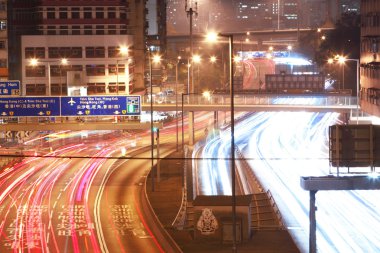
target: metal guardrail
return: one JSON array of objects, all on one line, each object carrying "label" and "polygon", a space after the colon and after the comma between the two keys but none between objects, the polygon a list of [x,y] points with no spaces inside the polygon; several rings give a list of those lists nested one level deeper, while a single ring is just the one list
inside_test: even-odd
[{"label": "metal guardrail", "polygon": [[[251,185],[253,189],[251,189],[251,194],[253,194],[253,200],[251,201],[256,201],[255,196],[257,194],[264,194],[267,196],[268,200],[271,204],[271,208],[276,216],[279,223],[279,227],[274,225],[269,228],[277,229],[279,228],[282,229],[284,228],[284,224],[282,218],[282,216],[274,199],[269,189],[265,192],[264,192],[263,188],[260,183],[249,164],[248,164],[240,150],[237,147],[236,151],[237,157],[239,157],[240,164],[242,165],[244,171],[240,171],[239,176],[241,181],[243,178],[247,181],[246,184]],[[269,227],[266,224],[265,229],[268,229]],[[259,229],[261,228],[257,228],[255,229]]]},{"label": "metal guardrail", "polygon": [[262,193],[264,191],[260,183],[257,178],[254,174],[251,168],[245,159],[240,150],[241,149],[236,148],[236,153],[241,165],[242,165],[244,171],[241,172],[239,176],[244,178],[246,182],[246,184],[251,186],[251,192],[246,192],[246,194]]},{"label": "metal guardrail", "polygon": [[178,230],[183,230],[185,225],[186,220],[187,200],[187,165],[186,158],[188,155],[188,148],[189,147],[185,146],[184,154],[185,160],[183,168],[183,176],[184,174],[183,181],[182,196],[182,200],[181,205],[177,214],[173,222],[172,223],[172,227],[176,228]]},{"label": "metal guardrail", "polygon": [[276,215],[278,220],[281,223],[279,224],[282,229],[284,229],[284,223],[282,217],[282,216],[273,196],[271,192],[269,191],[271,190],[267,190],[267,192],[266,192],[272,204],[272,207]]},{"label": "metal guardrail", "polygon": [[[357,106],[357,98],[352,96],[332,95],[323,94],[317,95],[291,95],[255,94],[238,94],[234,96],[235,105],[282,105],[317,106],[315,105],[324,106]],[[230,105],[230,94],[213,94],[209,97],[206,97],[200,94],[185,94],[183,102],[184,105]],[[180,108],[182,104],[182,96],[177,96],[177,101],[175,96],[170,96],[168,97],[153,97],[153,104],[156,105],[168,104],[172,105],[177,104]],[[146,106],[150,105],[150,96],[145,94],[142,98],[142,105]]]}]

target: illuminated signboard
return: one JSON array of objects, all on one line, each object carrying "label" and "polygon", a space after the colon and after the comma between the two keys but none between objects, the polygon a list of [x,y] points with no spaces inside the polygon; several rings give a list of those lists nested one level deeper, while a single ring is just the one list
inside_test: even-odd
[{"label": "illuminated signboard", "polygon": [[119,116],[117,115],[123,116],[140,115],[141,111],[141,107],[140,96],[85,96],[87,97],[81,96],[83,97],[61,97],[61,116]]},{"label": "illuminated signboard", "polygon": [[4,117],[9,117],[32,116],[60,116],[60,104],[59,97],[21,97],[17,98],[13,97],[9,97],[5,98],[1,97],[0,100],[0,115]]},{"label": "illuminated signboard", "polygon": [[17,98],[13,97],[0,97],[0,116],[7,117],[38,116],[51,117],[58,116],[133,116],[141,114],[141,96],[91,96],[73,97],[21,97]]},{"label": "illuminated signboard", "polygon": [[0,97],[1,95],[8,96],[16,96],[20,95],[20,81],[0,81]]}]

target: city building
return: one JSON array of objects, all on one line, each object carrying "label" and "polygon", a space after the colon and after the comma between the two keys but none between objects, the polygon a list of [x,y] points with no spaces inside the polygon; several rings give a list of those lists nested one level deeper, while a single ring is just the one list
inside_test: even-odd
[{"label": "city building", "polygon": [[7,18],[7,1],[5,0],[1,0],[0,3],[0,80],[7,80],[8,78],[8,50],[7,52],[8,46],[8,42],[7,27],[8,23]]},{"label": "city building", "polygon": [[360,66],[361,68],[360,79],[361,93],[360,91],[361,106],[362,110],[373,115],[380,116],[380,28],[380,1],[376,0],[362,0],[361,3],[361,46]]},{"label": "city building", "polygon": [[[256,30],[279,29],[312,28],[322,27],[327,22],[334,25],[344,11],[359,11],[360,4],[360,0],[241,0],[237,1],[225,0],[211,0],[209,1],[197,1],[197,16],[194,20],[194,32],[202,33],[206,30],[211,28],[226,32],[235,31],[237,26],[241,30]],[[188,33],[189,20],[184,13],[185,9],[185,1],[172,0],[168,0],[168,14],[167,24],[170,29],[168,30],[169,34],[184,34]]]},{"label": "city building", "polygon": [[[22,80],[22,95],[39,95],[48,94],[61,95],[70,94],[70,87],[83,87],[72,94],[118,94],[127,94],[145,89],[146,77],[147,49],[153,42],[158,49],[165,43],[165,21],[160,0],[148,2],[144,1],[122,0],[84,0],[80,1],[70,0],[51,0],[35,1],[14,0],[8,2],[8,14],[9,60],[9,79]],[[38,63],[34,62],[35,67],[30,64],[32,57],[38,58]],[[65,65],[60,61],[65,58]],[[150,41],[153,35],[154,41]]]}]

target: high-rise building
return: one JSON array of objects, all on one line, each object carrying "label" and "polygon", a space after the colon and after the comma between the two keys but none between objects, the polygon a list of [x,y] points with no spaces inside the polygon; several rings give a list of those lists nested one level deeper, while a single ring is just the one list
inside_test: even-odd
[{"label": "high-rise building", "polygon": [[[76,94],[128,94],[135,90],[144,89],[145,68],[147,47],[150,43],[148,35],[155,35],[155,45],[159,47],[166,29],[161,16],[159,5],[150,8],[151,14],[156,11],[156,15],[151,16],[147,20],[148,8],[145,1],[121,0],[38,0],[13,0],[8,2],[9,39],[10,43],[9,52],[9,66],[11,79],[22,79],[22,94],[44,95],[49,94],[55,95]],[[30,64],[31,58],[39,58],[36,67]],[[68,61],[64,64],[60,61],[64,58]],[[73,94],[70,90],[76,90]],[[128,52],[123,49],[128,48]]]},{"label": "high-rise building", "polygon": [[7,14],[7,1],[5,0],[1,0],[0,3],[0,79],[8,79],[8,51],[7,53],[8,44],[7,25],[8,27]]},{"label": "high-rise building", "polygon": [[360,97],[361,106],[362,110],[370,114],[375,115],[380,117],[380,1],[376,0],[361,0],[361,45],[360,68],[361,68],[360,75],[360,84],[361,88]]},{"label": "high-rise building", "polygon": [[[322,26],[327,22],[333,24],[338,20],[342,12],[359,10],[359,0],[241,0],[237,1],[225,0],[211,0],[207,1],[198,1],[198,16],[195,22],[195,31],[203,32],[211,27],[221,31],[235,31],[237,27],[240,30],[288,29],[293,28],[314,28]],[[179,33],[184,34],[188,33],[188,20],[184,12],[184,1],[172,0],[168,0],[168,20],[169,34]]]}]

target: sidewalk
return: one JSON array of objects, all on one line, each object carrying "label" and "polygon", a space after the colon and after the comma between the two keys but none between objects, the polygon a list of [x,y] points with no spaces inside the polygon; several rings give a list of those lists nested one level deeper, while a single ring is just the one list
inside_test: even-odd
[{"label": "sidewalk", "polygon": [[[190,253],[194,252],[201,253],[208,253],[213,252],[217,253],[232,252],[231,245],[213,242],[201,241],[192,240],[191,232],[187,231],[178,231],[170,226],[176,216],[181,204],[182,192],[182,174],[183,162],[179,153],[174,153],[167,159],[161,160],[161,169],[160,182],[155,184],[155,191],[151,192],[151,187],[147,187],[147,192],[151,205],[160,221],[180,247],[184,253]],[[250,240],[237,245],[237,252],[246,253],[298,253],[300,252],[295,245],[287,231],[277,230],[265,231],[263,230],[254,232]]]}]

